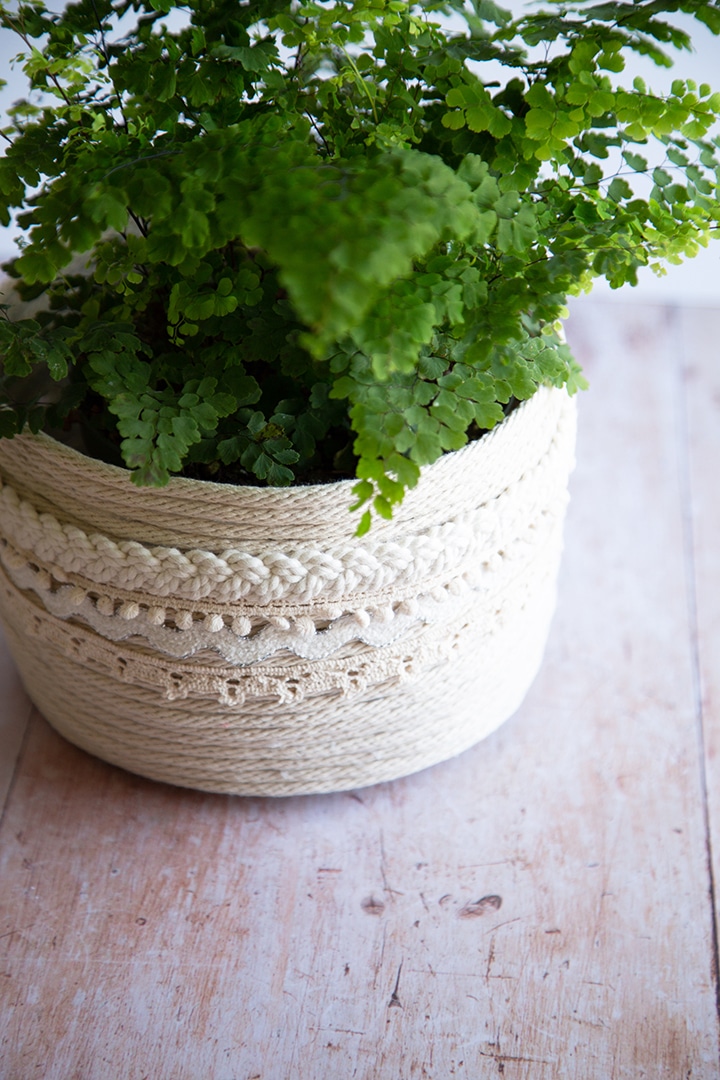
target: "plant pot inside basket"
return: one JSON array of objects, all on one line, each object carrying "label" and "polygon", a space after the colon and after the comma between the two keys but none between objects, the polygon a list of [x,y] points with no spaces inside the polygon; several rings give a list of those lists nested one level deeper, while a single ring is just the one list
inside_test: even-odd
[{"label": "plant pot inside basket", "polygon": [[489,434],[427,468],[391,521],[380,521],[359,541],[350,506],[352,482],[284,489],[240,488],[176,478],[163,491],[135,488],[123,470],[83,456],[45,436],[25,435],[0,443],[0,610],[8,640],[30,696],[52,725],[70,741],[103,759],[146,777],[207,791],[259,795],[283,795],[343,790],[403,776],[457,754],[483,738],[517,709],[539,667],[552,614],[575,435],[575,402],[562,390],[542,389]]}]

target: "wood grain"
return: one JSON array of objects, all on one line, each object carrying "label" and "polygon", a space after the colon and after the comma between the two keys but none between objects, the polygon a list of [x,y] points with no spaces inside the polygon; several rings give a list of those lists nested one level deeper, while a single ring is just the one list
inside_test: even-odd
[{"label": "wood grain", "polygon": [[0,818],[9,791],[31,711],[32,705],[20,681],[19,677],[10,657],[0,629]]},{"label": "wood grain", "polygon": [[704,747],[707,766],[707,805],[711,843],[709,852],[713,875],[711,884],[715,899],[716,915],[720,918],[720,724],[720,365],[720,312],[698,309],[676,313],[676,334],[682,362],[680,374],[685,408],[683,417],[687,434],[687,456],[685,464],[690,512],[687,517],[687,540],[694,572],[692,581],[691,610],[696,632],[698,677],[696,689],[699,736]]},{"label": "wood grain", "polygon": [[[544,667],[524,707],[501,730],[465,756],[406,780],[339,796],[272,801],[208,796],[151,784],[96,761],[68,746],[34,715],[2,827],[0,956],[2,1080],[142,1080],[316,1080],[503,1079],[508,1080],[717,1080],[719,1059],[703,750],[696,689],[701,646],[692,599],[692,546],[687,543],[690,506],[675,315],[661,309],[581,304],[574,310],[568,333],[593,382],[582,403],[579,446],[558,611]],[[718,587],[710,549],[702,558],[704,588]]]}]

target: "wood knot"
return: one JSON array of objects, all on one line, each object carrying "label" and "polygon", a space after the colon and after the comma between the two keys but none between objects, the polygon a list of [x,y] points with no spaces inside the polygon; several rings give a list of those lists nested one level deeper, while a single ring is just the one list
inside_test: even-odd
[{"label": "wood knot", "polygon": [[479,917],[491,912],[499,910],[502,904],[502,897],[494,894],[485,896],[474,902],[468,903],[463,906],[458,913],[458,917],[463,918],[474,918]]},{"label": "wood knot", "polygon": [[377,916],[381,916],[385,909],[385,905],[383,901],[379,900],[372,896],[368,896],[361,903],[362,910],[367,914]]}]

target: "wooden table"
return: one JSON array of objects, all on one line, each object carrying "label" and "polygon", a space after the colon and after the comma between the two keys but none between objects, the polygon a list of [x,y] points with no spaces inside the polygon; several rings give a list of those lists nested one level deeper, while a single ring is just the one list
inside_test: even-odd
[{"label": "wooden table", "polygon": [[95,760],[59,739],[29,704],[4,653],[0,653],[4,812],[0,834],[1,1080],[475,1080],[659,1080],[718,1080],[717,885],[720,866],[720,570],[720,423],[720,312],[582,302],[573,311],[567,333],[593,384],[581,402],[579,443],[558,610],[543,670],[521,710],[493,736],[462,757],[403,781],[346,794],[272,801],[204,795],[145,782]]}]

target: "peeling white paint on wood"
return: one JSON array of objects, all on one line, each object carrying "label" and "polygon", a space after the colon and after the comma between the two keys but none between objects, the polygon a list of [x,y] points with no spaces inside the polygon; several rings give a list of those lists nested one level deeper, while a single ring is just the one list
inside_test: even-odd
[{"label": "peeling white paint on wood", "polygon": [[[484,743],[456,760],[403,781],[345,795],[279,801],[214,797],[151,784],[96,761],[68,746],[34,715],[0,833],[0,1076],[9,1080],[126,1080],[415,1080],[490,1080],[716,1080],[719,1072],[713,926],[707,858],[707,805],[718,852],[717,720],[720,601],[718,594],[717,416],[707,403],[720,334],[720,316],[585,303],[576,306],[567,332],[593,384],[581,403],[580,437],[558,611],[544,668],[521,712]],[[680,330],[698,361],[695,389],[681,380]],[[680,398],[687,384],[691,410],[704,410],[687,445]],[[701,738],[696,689],[698,662],[704,675],[705,733]],[[697,617],[687,589],[697,566]],[[715,454],[715,466],[701,464],[704,444]],[[710,802],[704,800],[704,745]]]}]

